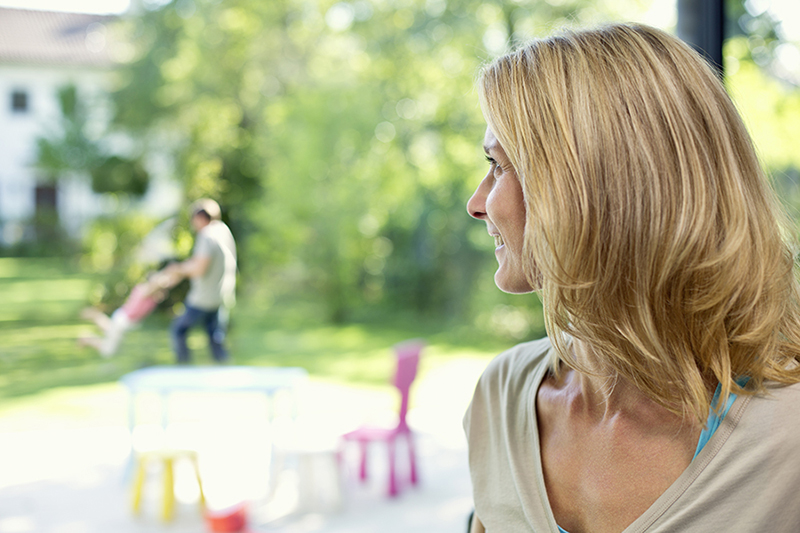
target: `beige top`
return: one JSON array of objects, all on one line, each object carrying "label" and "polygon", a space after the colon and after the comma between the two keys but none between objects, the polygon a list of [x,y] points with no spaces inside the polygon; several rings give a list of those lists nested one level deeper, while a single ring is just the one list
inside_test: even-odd
[{"label": "beige top", "polygon": [[198,309],[212,311],[223,305],[230,307],[234,302],[237,263],[235,241],[229,229],[223,222],[214,220],[201,229],[198,233],[193,251],[193,257],[206,257],[210,259],[208,267],[202,276],[195,278],[191,278],[191,286],[186,298],[187,304]]},{"label": "beige top", "polygon": [[[624,533],[647,532],[703,533],[723,531],[727,533],[800,533],[800,388],[799,384],[788,387],[774,388],[768,397],[738,397],[712,438],[684,472]],[[489,533],[545,532],[559,533],[548,502],[541,465],[535,405],[537,391],[548,369],[550,341],[543,339],[519,345],[492,360],[479,381],[464,420],[469,447],[469,458],[476,514]]]}]

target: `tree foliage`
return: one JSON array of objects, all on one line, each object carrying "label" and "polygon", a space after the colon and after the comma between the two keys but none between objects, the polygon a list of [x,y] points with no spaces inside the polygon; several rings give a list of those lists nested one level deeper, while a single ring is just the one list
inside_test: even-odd
[{"label": "tree foliage", "polygon": [[642,12],[651,2],[566,0],[526,4],[483,0],[271,0],[179,0],[156,5],[128,21],[128,35],[138,46],[136,58],[124,69],[116,99],[116,123],[150,141],[150,149],[171,154],[188,198],[207,196],[218,198],[241,246],[243,273],[270,283],[274,290],[308,294],[319,299],[329,317],[340,321],[359,309],[384,307],[463,317],[504,298],[478,280],[491,279],[492,246],[483,226],[469,219],[463,206],[483,173],[480,147],[484,126],[473,87],[474,77],[481,64],[506,48],[507,44],[563,25],[602,21]]},{"label": "tree foliage", "polygon": [[37,139],[36,165],[46,172],[51,179],[63,178],[65,175],[87,173],[91,176],[92,189],[98,193],[119,193],[140,197],[145,193],[149,184],[149,174],[140,160],[135,157],[127,157],[114,153],[98,139],[89,134],[92,117],[86,101],[81,96],[75,85],[67,85],[58,90],[58,99],[61,115],[54,131],[47,135]]},{"label": "tree foliage", "polygon": [[785,205],[796,219],[800,221],[800,153],[794,146],[794,140],[800,136],[800,43],[797,36],[786,31],[785,25],[794,21],[781,21],[771,9],[770,1],[745,3],[737,0],[727,0],[727,10],[729,17],[728,36],[724,49],[727,88],[738,107],[753,138],[763,164],[770,173]]},{"label": "tree foliage", "polygon": [[37,142],[38,153],[37,162],[40,167],[52,174],[57,174],[64,171],[81,171],[92,167],[100,157],[96,144],[86,136],[86,126],[88,119],[86,108],[79,99],[77,89],[73,84],[60,88],[58,95],[58,100],[61,113],[59,130],[50,136],[39,138]]}]

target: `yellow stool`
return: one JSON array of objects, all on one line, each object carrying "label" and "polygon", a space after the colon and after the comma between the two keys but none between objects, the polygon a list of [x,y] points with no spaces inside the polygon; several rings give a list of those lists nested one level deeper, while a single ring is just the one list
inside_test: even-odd
[{"label": "yellow stool", "polygon": [[199,501],[201,512],[205,507],[205,501],[199,469],[196,451],[185,449],[161,449],[144,452],[137,452],[136,457],[136,473],[133,481],[132,502],[133,512],[138,514],[140,510],[144,482],[148,463],[154,462],[163,464],[163,481],[162,521],[168,521],[172,519],[174,512],[175,499],[174,486],[174,464],[177,459],[185,458],[190,460],[194,469],[199,489]]}]

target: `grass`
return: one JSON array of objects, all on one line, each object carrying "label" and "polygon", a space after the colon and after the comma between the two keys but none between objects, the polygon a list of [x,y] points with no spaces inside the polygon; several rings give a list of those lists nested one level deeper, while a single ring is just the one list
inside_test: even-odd
[{"label": "grass", "polygon": [[[80,270],[70,262],[59,259],[0,258],[0,329],[0,401],[27,398],[34,403],[65,387],[88,387],[114,383],[125,373],[150,365],[174,363],[168,333],[170,317],[163,313],[154,313],[135,330],[128,332],[117,355],[110,359],[101,358],[94,350],[77,346],[78,336],[95,333],[94,326],[79,318],[79,312],[86,305],[93,286],[101,280]],[[390,345],[405,339],[422,336],[429,343],[422,369],[454,357],[469,356],[489,358],[510,345],[510,341],[480,335],[467,325],[443,324],[436,320],[411,316],[372,316],[362,321],[334,326],[323,321],[314,302],[276,302],[255,284],[241,289],[243,295],[234,311],[228,340],[234,364],[262,366],[301,366],[314,376],[352,383],[385,385],[392,368]],[[189,338],[196,364],[211,363],[204,336],[198,329]]]}]

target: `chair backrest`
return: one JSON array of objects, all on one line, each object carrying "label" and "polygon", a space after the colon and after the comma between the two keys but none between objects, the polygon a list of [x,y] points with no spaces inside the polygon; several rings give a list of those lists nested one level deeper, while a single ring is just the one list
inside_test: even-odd
[{"label": "chair backrest", "polygon": [[413,339],[398,344],[394,346],[395,355],[397,360],[397,367],[394,379],[394,384],[398,389],[401,395],[401,403],[400,407],[398,428],[407,429],[406,417],[408,408],[410,387],[414,380],[417,374],[418,365],[421,351],[425,345],[424,341],[417,339]]}]

